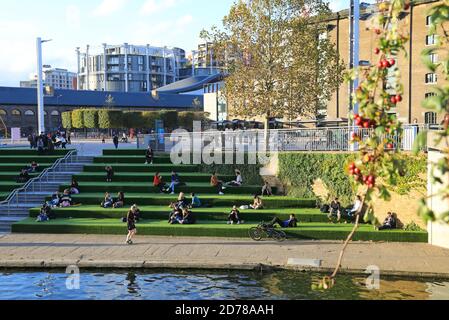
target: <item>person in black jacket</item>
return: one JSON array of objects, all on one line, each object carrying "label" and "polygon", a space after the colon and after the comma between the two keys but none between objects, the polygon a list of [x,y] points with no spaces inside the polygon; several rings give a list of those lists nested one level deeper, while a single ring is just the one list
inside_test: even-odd
[{"label": "person in black jacket", "polygon": [[17,183],[24,183],[28,182],[28,181],[30,178],[28,171],[25,169],[23,169],[17,178]]},{"label": "person in black jacket", "polygon": [[152,146],[149,146],[146,152],[146,160],[145,164],[150,164],[152,165],[153,163],[154,153],[151,147]]},{"label": "person in black jacket", "polygon": [[106,173],[106,181],[108,182],[112,182],[113,176],[114,178],[114,172],[112,167],[111,166],[107,166],[105,169]]},{"label": "person in black jacket", "polygon": [[113,138],[113,142],[116,149],[118,149],[119,145],[119,137],[115,134]]},{"label": "person in black jacket", "polygon": [[397,221],[394,214],[390,212],[388,212],[387,216],[382,226],[378,228],[379,231],[386,230],[391,230],[396,229],[397,225]]}]

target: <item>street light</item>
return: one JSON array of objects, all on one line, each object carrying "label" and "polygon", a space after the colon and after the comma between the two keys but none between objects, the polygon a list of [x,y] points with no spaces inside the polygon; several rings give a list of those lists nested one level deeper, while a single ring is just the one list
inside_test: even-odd
[{"label": "street light", "polygon": [[45,133],[44,105],[43,78],[42,54],[42,44],[53,40],[43,40],[39,37],[36,41],[37,57],[37,92],[38,106],[37,110],[38,116],[38,133]]}]

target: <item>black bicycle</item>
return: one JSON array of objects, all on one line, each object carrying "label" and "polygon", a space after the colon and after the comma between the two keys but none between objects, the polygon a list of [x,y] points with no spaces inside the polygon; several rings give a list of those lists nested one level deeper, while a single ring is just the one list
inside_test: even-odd
[{"label": "black bicycle", "polygon": [[284,242],[287,238],[287,236],[285,232],[281,230],[277,230],[273,227],[263,222],[256,227],[254,227],[249,230],[249,234],[252,240],[256,241],[260,241],[263,239],[273,239],[279,242]]}]

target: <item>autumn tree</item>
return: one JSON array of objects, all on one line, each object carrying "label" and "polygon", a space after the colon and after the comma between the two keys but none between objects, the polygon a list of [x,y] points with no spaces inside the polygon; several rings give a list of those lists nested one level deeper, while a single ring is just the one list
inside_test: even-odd
[{"label": "autumn tree", "polygon": [[203,31],[201,36],[205,41],[212,42],[215,54],[229,74],[225,79],[224,94],[227,100],[231,114],[247,118],[264,117],[268,129],[268,120],[273,117],[295,119],[302,117],[315,119],[319,109],[326,105],[332,94],[342,81],[344,67],[340,60],[334,44],[327,37],[327,26],[326,19],[332,14],[326,2],[314,0],[260,0],[244,1],[240,0],[232,6],[228,15],[224,17],[222,28],[214,27],[209,31]]}]

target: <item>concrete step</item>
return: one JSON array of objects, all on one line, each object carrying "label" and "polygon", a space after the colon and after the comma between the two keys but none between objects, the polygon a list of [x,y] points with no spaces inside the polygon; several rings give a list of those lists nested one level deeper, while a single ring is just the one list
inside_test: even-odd
[{"label": "concrete step", "polygon": [[0,217],[0,225],[4,225],[14,223],[22,220],[27,217],[21,216],[9,216],[5,217]]}]

